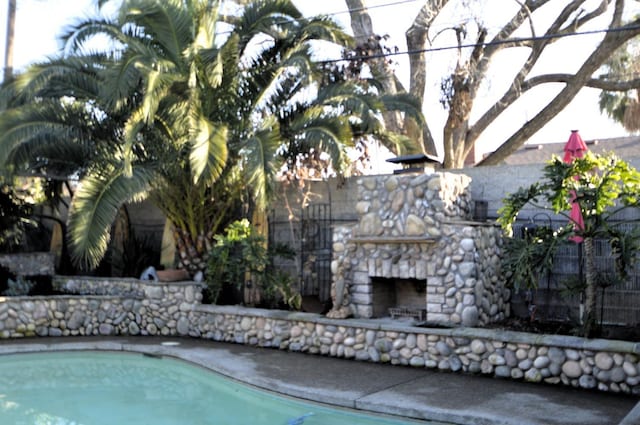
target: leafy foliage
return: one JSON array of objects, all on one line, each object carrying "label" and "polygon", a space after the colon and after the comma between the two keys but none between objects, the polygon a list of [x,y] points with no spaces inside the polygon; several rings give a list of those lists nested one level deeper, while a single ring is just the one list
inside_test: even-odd
[{"label": "leafy foliage", "polygon": [[611,230],[607,223],[612,217],[624,208],[636,208],[640,206],[640,173],[627,163],[611,153],[598,156],[588,151],[583,158],[577,158],[571,163],[564,163],[559,157],[555,157],[543,168],[544,180],[533,184],[527,188],[521,188],[516,192],[507,196],[503,201],[503,206],[499,211],[498,221],[506,232],[510,234],[512,225],[521,209],[528,204],[564,215],[570,223],[569,214],[574,193],[585,223],[584,229],[580,229],[568,224],[567,232],[562,234],[568,238],[576,236],[585,237],[594,237],[607,234]]},{"label": "leafy foliage", "polygon": [[[640,173],[628,164],[611,153],[604,155],[595,155],[588,151],[582,158],[576,158],[570,163],[565,163],[556,156],[544,167],[544,179],[509,195],[503,200],[504,206],[499,210],[500,216],[498,220],[507,234],[512,236],[512,225],[521,209],[529,204],[552,211],[567,217],[567,225],[554,232],[547,231],[535,233],[532,238],[519,241],[512,239],[507,242],[505,266],[511,283],[515,286],[536,287],[539,274],[551,268],[553,253],[557,246],[579,237],[583,242],[585,262],[584,282],[578,282],[574,287],[584,289],[586,300],[583,321],[584,336],[591,336],[595,325],[596,286],[602,281],[602,273],[596,269],[594,259],[595,254],[593,240],[599,238],[609,242],[614,256],[617,276],[608,279],[609,283],[623,281],[630,266],[635,262],[640,251],[640,234],[637,230],[626,232],[615,219],[618,213],[627,208],[640,208]],[[578,204],[584,223],[584,227],[575,226],[568,217],[574,202]]]},{"label": "leafy foliage", "polygon": [[238,293],[243,290],[249,280],[260,288],[267,304],[276,305],[280,302],[297,309],[301,303],[301,295],[294,289],[292,277],[279,270],[273,269],[272,262],[275,257],[293,258],[294,254],[288,247],[282,246],[267,248],[263,237],[259,235],[246,219],[231,223],[225,230],[225,235],[215,235],[216,243],[211,252],[206,275],[209,299],[214,303],[229,293]]},{"label": "leafy foliage", "polygon": [[[0,118],[0,166],[12,171],[30,172],[56,179],[79,178],[80,184],[71,202],[69,230],[73,262],[89,269],[96,266],[106,251],[116,210],[124,203],[150,197],[174,225],[180,257],[202,257],[188,264],[202,265],[213,234],[220,232],[233,218],[252,217],[255,211],[263,211],[275,194],[274,185],[279,170],[285,165],[296,167],[301,156],[329,155],[334,169],[340,171],[347,166],[345,148],[354,144],[354,138],[371,134],[397,141],[403,138],[389,134],[379,117],[385,108],[406,108],[410,115],[420,116],[420,106],[405,96],[385,96],[361,83],[340,84],[323,81],[322,65],[313,60],[312,46],[319,42],[348,47],[353,41],[333,21],[322,17],[305,18],[290,0],[263,0],[250,2],[233,17],[219,14],[222,1],[180,0],[132,0],[123,2],[99,1],[120,5],[115,19],[88,18],[71,27],[63,37],[65,55],[38,65],[19,75],[0,92],[0,103],[7,108]],[[90,44],[96,35],[104,38],[105,51],[94,52]]]},{"label": "leafy foliage", "polygon": [[18,195],[15,189],[11,186],[0,182],[0,251],[9,252],[13,250],[19,245],[21,241],[27,226],[33,224],[29,217],[32,213],[31,206],[23,201]]},{"label": "leafy foliage", "polygon": [[14,280],[10,278],[6,282],[7,289],[2,292],[2,295],[7,296],[27,296],[32,291],[36,284],[22,276],[17,276]]},{"label": "leafy foliage", "polygon": [[610,243],[616,271],[616,277],[621,281],[625,281],[628,277],[628,270],[636,265],[639,259],[640,251],[640,227],[634,227],[630,230],[622,226],[615,226],[609,229],[610,237]]},{"label": "leafy foliage", "polygon": [[504,274],[509,285],[517,290],[523,287],[526,289],[533,289],[537,288],[540,276],[553,268],[553,258],[562,239],[551,229],[547,227],[536,227],[523,238],[507,238],[505,245],[505,251],[506,255],[502,264]]}]

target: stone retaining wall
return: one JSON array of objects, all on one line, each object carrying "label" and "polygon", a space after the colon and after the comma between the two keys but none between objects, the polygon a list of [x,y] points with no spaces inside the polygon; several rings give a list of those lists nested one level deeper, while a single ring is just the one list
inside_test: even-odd
[{"label": "stone retaining wall", "polygon": [[[348,319],[334,320],[316,314],[201,304],[200,284],[193,282],[155,283],[132,279],[116,281],[96,278],[56,278],[56,285],[62,289],[80,288],[89,295],[41,297],[0,297],[0,338],[18,338],[28,336],[118,335],[146,335],[187,336],[358,360],[436,369],[453,372],[474,373],[524,381],[537,382],[640,395],[640,343],[603,340],[593,340],[555,335],[549,336],[474,328],[439,329],[414,327],[407,321]],[[90,295],[107,292],[111,295]]]},{"label": "stone retaining wall", "polygon": [[76,291],[82,295],[68,295],[45,297],[40,296],[24,297],[0,297],[0,338],[16,338],[28,336],[129,335],[188,335],[190,327],[187,315],[202,299],[201,284],[193,282],[145,282],[134,279],[124,279],[114,280],[102,278],[55,277],[53,284],[56,289],[68,292]]},{"label": "stone retaining wall", "polygon": [[14,274],[22,276],[34,276],[38,275],[47,276],[52,276],[55,272],[55,257],[53,253],[47,252],[36,252],[32,253],[0,254],[0,265],[9,269]]},{"label": "stone retaining wall", "polygon": [[556,335],[541,335],[473,328],[438,329],[413,327],[406,324],[383,321],[351,319],[334,320],[313,314],[203,305],[195,308],[188,316],[192,325],[190,335],[194,337],[358,360],[435,369],[444,371],[481,374],[510,379],[640,395],[640,343],[604,340],[586,340],[581,338]]}]

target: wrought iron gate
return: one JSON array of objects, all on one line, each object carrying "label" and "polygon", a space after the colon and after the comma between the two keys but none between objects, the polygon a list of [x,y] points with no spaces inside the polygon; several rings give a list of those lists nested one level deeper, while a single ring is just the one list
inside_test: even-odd
[{"label": "wrought iron gate", "polygon": [[303,296],[317,296],[320,302],[325,302],[330,299],[331,275],[331,251],[332,243],[331,220],[331,204],[312,204],[302,210],[300,240],[300,291]]},{"label": "wrought iron gate", "polygon": [[275,264],[280,268],[298,277],[300,295],[306,296],[317,297],[320,302],[324,303],[330,299],[331,275],[330,271],[332,238],[331,227],[331,204],[312,204],[302,210],[299,221],[293,223],[286,219],[276,219],[276,213],[272,214],[269,225],[269,235],[270,243],[286,243],[296,250],[295,264],[283,261]]}]

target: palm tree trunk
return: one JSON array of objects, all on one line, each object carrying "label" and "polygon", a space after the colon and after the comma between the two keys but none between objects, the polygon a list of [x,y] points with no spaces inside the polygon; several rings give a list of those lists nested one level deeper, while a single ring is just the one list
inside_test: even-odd
[{"label": "palm tree trunk", "polygon": [[13,76],[13,61],[14,41],[16,13],[16,0],[9,0],[8,4],[7,21],[7,27],[5,45],[4,70],[4,82],[8,81]]},{"label": "palm tree trunk", "polygon": [[209,253],[212,247],[211,242],[211,235],[201,234],[194,238],[190,233],[182,229],[174,227],[174,239],[176,243],[176,247],[178,254],[178,268],[187,270],[191,276],[200,271],[204,272],[206,270]]},{"label": "palm tree trunk", "polygon": [[590,237],[586,237],[583,242],[585,265],[585,300],[583,318],[583,336],[588,337],[592,336],[596,326],[596,273],[594,257],[595,256],[593,239]]}]

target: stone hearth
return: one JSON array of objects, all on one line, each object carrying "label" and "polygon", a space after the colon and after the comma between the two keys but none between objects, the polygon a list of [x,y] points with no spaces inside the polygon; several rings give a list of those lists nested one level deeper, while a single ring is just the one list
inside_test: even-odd
[{"label": "stone hearth", "polygon": [[[341,318],[348,317],[369,318],[387,315],[383,310],[394,308],[422,311],[427,322],[472,326],[481,325],[500,320],[509,314],[509,292],[504,286],[499,274],[502,239],[500,229],[492,224],[475,222],[471,220],[472,203],[468,189],[470,177],[449,173],[431,173],[364,177],[358,183],[358,197],[356,207],[359,219],[357,225],[335,226],[333,234],[332,288],[333,309],[328,313],[328,317]],[[393,280],[412,281],[416,292],[394,300]],[[415,305],[416,297],[422,297],[423,303],[421,309]]]}]

